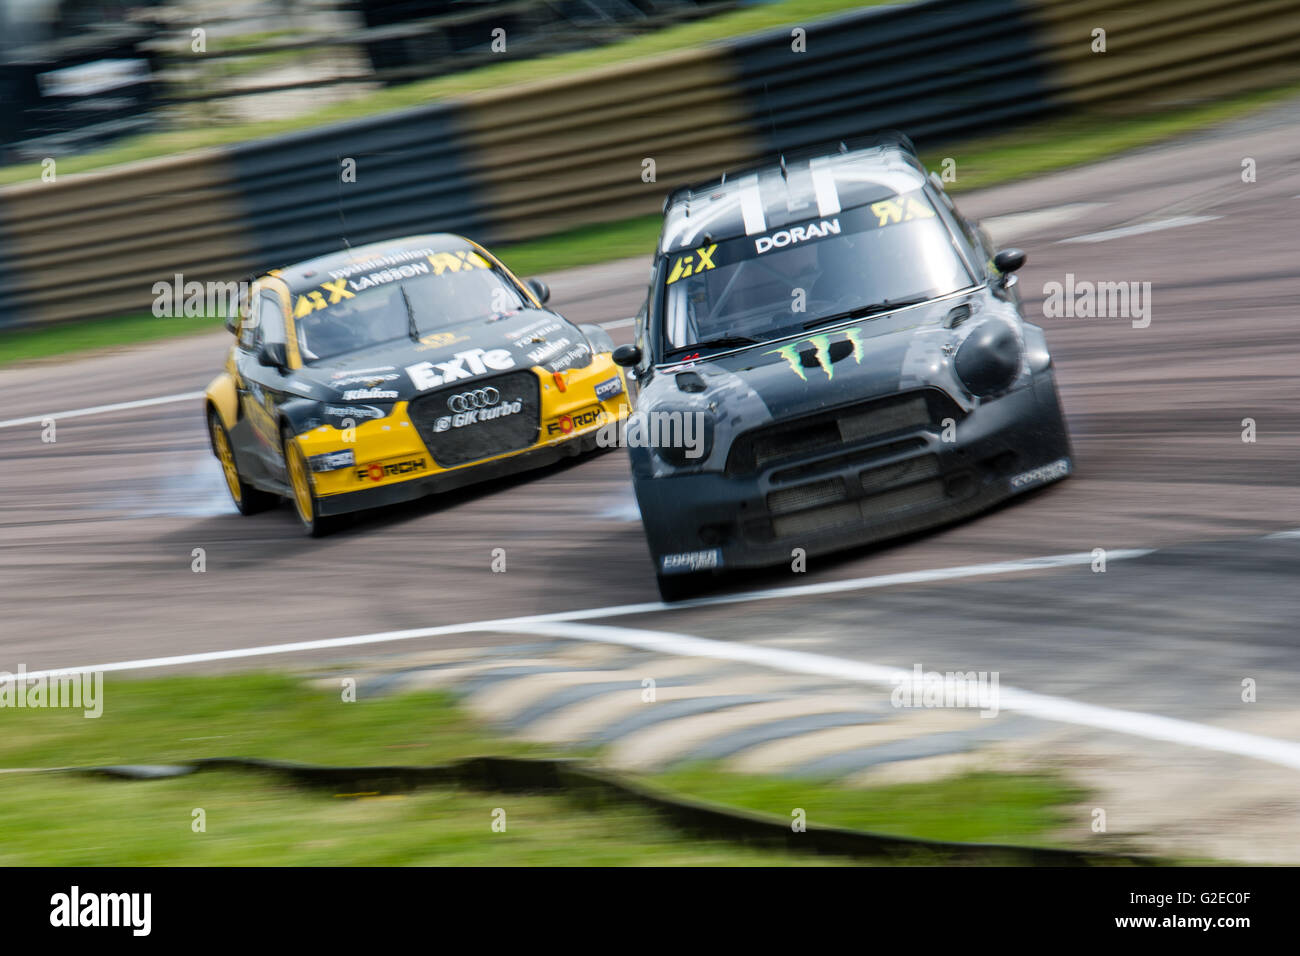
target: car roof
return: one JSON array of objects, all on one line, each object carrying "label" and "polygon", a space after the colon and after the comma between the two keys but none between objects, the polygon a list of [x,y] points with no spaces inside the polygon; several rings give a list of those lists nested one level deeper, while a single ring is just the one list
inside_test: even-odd
[{"label": "car roof", "polygon": [[908,139],[900,134],[887,134],[857,146],[842,143],[805,150],[801,154],[787,155],[723,175],[718,178],[676,189],[665,200],[663,229],[658,250],[661,255],[698,246],[706,239],[711,242],[758,234],[810,219],[833,216],[840,211],[924,186],[928,176]]},{"label": "car roof", "polygon": [[326,280],[385,269],[440,252],[477,250],[472,242],[455,234],[440,233],[399,238],[375,242],[330,253],[273,271],[268,274],[285,281],[291,293],[296,294],[319,286]]}]

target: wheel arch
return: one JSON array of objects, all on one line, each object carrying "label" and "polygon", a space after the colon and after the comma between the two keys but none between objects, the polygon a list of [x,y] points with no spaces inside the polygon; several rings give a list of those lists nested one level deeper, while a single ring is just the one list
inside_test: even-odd
[{"label": "wheel arch", "polygon": [[233,378],[228,372],[223,372],[211,381],[205,390],[206,409],[215,410],[228,433],[233,428],[238,419],[238,400],[237,389]]}]

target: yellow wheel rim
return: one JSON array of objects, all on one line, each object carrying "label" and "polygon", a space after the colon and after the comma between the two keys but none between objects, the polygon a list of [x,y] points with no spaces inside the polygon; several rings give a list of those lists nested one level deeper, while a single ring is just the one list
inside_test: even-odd
[{"label": "yellow wheel rim", "polygon": [[301,450],[292,439],[288,439],[287,443],[289,447],[289,469],[295,504],[300,517],[304,522],[310,524],[313,516],[312,492],[304,458]]},{"label": "yellow wheel rim", "polygon": [[231,496],[237,504],[241,502],[241,484],[234,458],[225,429],[218,423],[214,421],[212,427],[214,444]]}]

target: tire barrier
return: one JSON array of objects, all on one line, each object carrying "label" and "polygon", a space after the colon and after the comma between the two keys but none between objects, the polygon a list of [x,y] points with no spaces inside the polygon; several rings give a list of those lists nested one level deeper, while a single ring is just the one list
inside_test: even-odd
[{"label": "tire barrier", "polygon": [[0,278],[8,292],[0,328],[148,311],[159,281],[230,281],[354,244],[416,232],[459,231],[491,246],[656,212],[672,187],[783,152],[896,127],[925,149],[1000,131],[1032,118],[1086,108],[1118,113],[1174,107],[1300,80],[1300,0],[1164,0],[1159,4],[1117,0],[922,0],[879,7],[554,79],[485,91],[426,106],[197,153],[0,189]]}]

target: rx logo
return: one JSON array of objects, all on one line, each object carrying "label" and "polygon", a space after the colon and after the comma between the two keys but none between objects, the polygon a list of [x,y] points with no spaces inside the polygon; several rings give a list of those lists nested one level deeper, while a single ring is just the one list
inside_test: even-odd
[{"label": "rx logo", "polygon": [[718,248],[716,243],[686,254],[677,259],[671,272],[665,284],[672,284],[681,279],[716,268],[711,258]]}]

